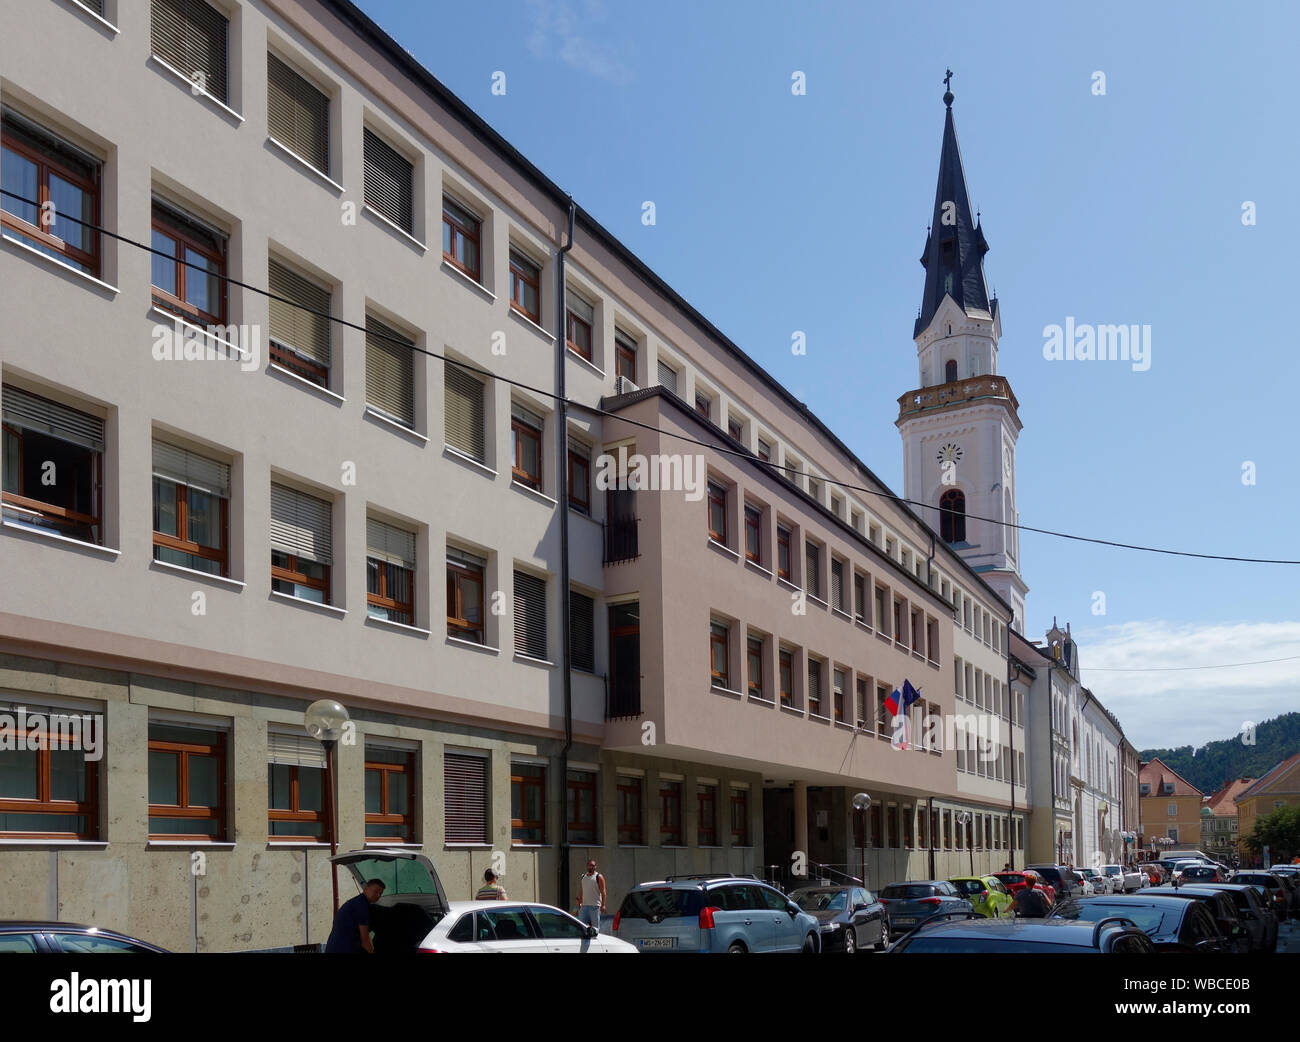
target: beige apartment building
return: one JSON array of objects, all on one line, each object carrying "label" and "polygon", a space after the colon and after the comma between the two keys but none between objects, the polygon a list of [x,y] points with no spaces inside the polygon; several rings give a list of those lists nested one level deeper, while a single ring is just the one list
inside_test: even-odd
[{"label": "beige apartment building", "polygon": [[[1024,732],[1006,688],[1009,605],[814,416],[578,206],[568,253],[569,198],[346,0],[15,0],[0,47],[4,190],[0,272],[3,516],[0,532],[0,722],[76,715],[103,726],[97,751],[71,738],[0,750],[0,917],[95,922],[180,951],[224,951],[323,941],[332,915],[323,751],[303,730],[303,709],[320,696],[340,699],[356,724],[336,753],[337,847],[407,846],[431,857],[454,899],[471,897],[485,866],[503,860],[510,895],[570,905],[569,882],[593,855],[610,881],[612,908],[630,886],[674,872],[754,871],[790,883],[797,860],[867,875],[869,884],[997,868],[1023,848]],[[667,490],[602,488],[603,458],[668,454],[705,481]],[[906,750],[895,748],[880,706],[906,679],[920,690]],[[963,717],[937,749],[921,741],[924,713]],[[561,496],[557,363],[570,401]],[[569,626],[563,628],[561,517],[568,517]],[[859,790],[874,800],[866,815],[850,807]],[[59,38],[57,66],[38,41]],[[565,628],[571,679],[566,720]]]}]

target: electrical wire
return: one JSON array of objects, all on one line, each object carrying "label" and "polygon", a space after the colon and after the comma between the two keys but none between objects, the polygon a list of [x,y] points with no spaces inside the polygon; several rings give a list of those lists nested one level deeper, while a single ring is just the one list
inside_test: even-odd
[{"label": "electrical wire", "polygon": [[1094,670],[1100,672],[1160,672],[1211,669],[1232,668],[1269,664],[1300,660],[1300,655],[1286,657],[1246,662],[1206,665],[1169,667],[1136,667],[1132,668],[1120,667],[1081,667],[1085,672]]}]

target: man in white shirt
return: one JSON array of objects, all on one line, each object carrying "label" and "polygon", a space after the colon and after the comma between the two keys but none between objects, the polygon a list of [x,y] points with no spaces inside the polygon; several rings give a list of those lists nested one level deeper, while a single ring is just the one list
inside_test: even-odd
[{"label": "man in white shirt", "polygon": [[606,884],[603,876],[597,870],[597,866],[595,860],[589,860],[586,867],[586,872],[579,880],[579,891],[576,902],[578,906],[578,918],[586,924],[600,928],[600,918],[606,907]]}]

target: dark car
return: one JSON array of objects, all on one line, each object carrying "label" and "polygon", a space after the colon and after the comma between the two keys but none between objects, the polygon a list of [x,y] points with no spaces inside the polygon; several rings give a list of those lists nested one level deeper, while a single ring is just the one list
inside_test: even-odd
[{"label": "dark car", "polygon": [[1110,917],[1119,916],[1130,920],[1147,934],[1158,951],[1217,953],[1229,951],[1228,944],[1213,917],[1200,902],[1186,900],[1173,896],[1153,896],[1136,894],[1075,899],[1064,903],[1053,911],[1050,918],[1094,922]]},{"label": "dark car", "polygon": [[167,954],[165,949],[114,931],[90,926],[42,921],[0,921],[0,953],[49,953],[82,954],[107,953]]},{"label": "dark car", "polygon": [[1278,935],[1278,919],[1256,887],[1243,884],[1214,883],[1185,888],[1190,890],[1221,893],[1233,902],[1238,919],[1245,931],[1249,941],[1249,951],[1272,952],[1276,951]]},{"label": "dark car", "polygon": [[1027,865],[1025,871],[1033,871],[1043,880],[1051,885],[1055,891],[1056,900],[1060,902],[1072,897],[1079,897],[1083,896],[1082,880],[1078,875],[1066,866],[1060,865]]},{"label": "dark car", "polygon": [[866,889],[856,886],[811,886],[793,891],[789,896],[800,908],[818,920],[822,951],[853,954],[868,946],[883,951],[890,943],[890,929],[885,907]]},{"label": "dark car", "polygon": [[911,929],[918,923],[937,913],[952,911],[974,911],[972,903],[948,880],[925,880],[921,881],[889,884],[879,894],[880,903],[885,906],[891,931],[896,935]]},{"label": "dark car", "polygon": [[1247,953],[1252,949],[1251,936],[1237,911],[1236,903],[1227,894],[1197,886],[1171,883],[1153,889],[1152,896],[1173,896],[1202,903],[1214,918],[1225,939],[1229,951]]},{"label": "dark car", "polygon": [[1278,875],[1260,870],[1256,871],[1238,872],[1229,879],[1230,883],[1255,885],[1264,891],[1266,900],[1280,921],[1285,921],[1289,915],[1291,902],[1288,888]]},{"label": "dark car", "polygon": [[955,914],[923,923],[893,946],[889,953],[1094,953],[1149,954],[1155,951],[1153,943],[1141,929],[1122,917],[1109,917],[1097,923],[1059,919],[989,919],[982,917],[965,918]]},{"label": "dark car", "polygon": [[1226,882],[1228,877],[1217,865],[1192,865],[1183,869],[1179,879],[1180,885],[1192,885],[1202,883],[1217,883]]},{"label": "dark car", "polygon": [[1300,874],[1286,869],[1279,870],[1270,868],[1268,871],[1280,879],[1289,892],[1288,910],[1291,917],[1300,917]]}]

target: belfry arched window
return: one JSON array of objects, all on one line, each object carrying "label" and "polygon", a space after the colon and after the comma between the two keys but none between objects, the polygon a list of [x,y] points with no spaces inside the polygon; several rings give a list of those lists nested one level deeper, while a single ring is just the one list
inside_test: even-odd
[{"label": "belfry arched window", "polygon": [[966,513],[964,493],[958,489],[948,489],[940,498],[940,517],[941,537],[945,543],[966,542]]},{"label": "belfry arched window", "polygon": [[945,382],[955,382],[958,378],[958,368],[956,360],[950,360],[946,362],[945,371]]}]

